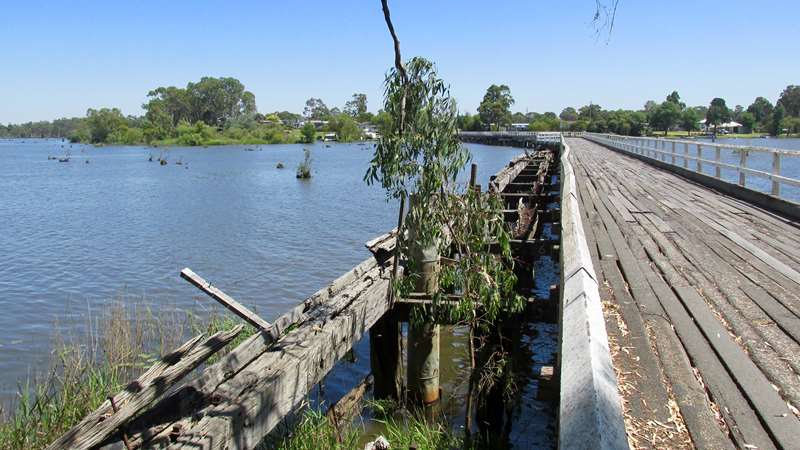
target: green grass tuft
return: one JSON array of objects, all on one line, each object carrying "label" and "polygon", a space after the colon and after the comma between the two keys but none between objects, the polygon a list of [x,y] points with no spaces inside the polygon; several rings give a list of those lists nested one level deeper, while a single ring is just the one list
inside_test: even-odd
[{"label": "green grass tuft", "polygon": [[[228,316],[214,316],[202,323],[190,315],[153,314],[150,310],[133,307],[114,306],[102,314],[98,321],[100,336],[86,335],[85,342],[73,341],[56,344],[49,372],[19,385],[17,396],[9,411],[0,411],[0,449],[16,450],[41,449],[74,426],[87,414],[97,408],[110,395],[118,393],[129,382],[137,377],[162,355],[178,347],[191,334],[210,334],[233,327],[240,322]],[[256,331],[249,325],[225,350],[211,357],[216,360]],[[210,359],[205,364],[211,364],[214,360]]]}]

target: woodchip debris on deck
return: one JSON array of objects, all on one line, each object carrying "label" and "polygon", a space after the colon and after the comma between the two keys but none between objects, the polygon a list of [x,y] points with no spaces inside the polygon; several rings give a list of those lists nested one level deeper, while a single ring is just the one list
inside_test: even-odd
[{"label": "woodchip debris on deck", "polygon": [[800,224],[748,204],[583,139],[570,139],[586,235],[600,281],[610,339],[615,342],[614,362],[625,403],[629,441],[635,448],[695,446],[699,448],[798,448],[800,388]]}]

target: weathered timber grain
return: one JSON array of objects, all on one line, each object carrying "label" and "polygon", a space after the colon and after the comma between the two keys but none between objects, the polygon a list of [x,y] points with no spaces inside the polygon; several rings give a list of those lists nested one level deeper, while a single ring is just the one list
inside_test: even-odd
[{"label": "weathered timber grain", "polygon": [[764,423],[779,445],[783,448],[790,448],[797,444],[797,438],[800,434],[800,422],[791,412],[784,401],[759,369],[734,341],[717,320],[713,317],[702,299],[694,289],[689,287],[678,287],[676,291],[686,307],[690,310],[695,320],[741,388],[745,392]]},{"label": "weathered timber grain", "polygon": [[[220,403],[225,399],[215,394],[222,386],[237,382],[237,376],[260,357],[275,347],[279,338],[285,335],[292,326],[299,327],[312,322],[319,322],[329,315],[338,313],[342,307],[341,300],[352,296],[354,286],[359,284],[363,278],[371,274],[380,267],[372,257],[364,261],[332,282],[274,321],[270,329],[253,335],[229,353],[223,356],[219,362],[205,369],[198,378],[161,401],[146,415],[136,420],[129,428],[129,438],[134,446],[144,445],[150,448],[162,448],[170,444],[180,433],[175,433],[175,429],[184,430],[188,419],[195,416],[212,403]],[[108,447],[115,449],[124,449],[119,442]]]},{"label": "weathered timber grain", "polygon": [[330,314],[304,324],[288,333],[275,348],[262,354],[225,383],[221,384],[214,393],[222,399],[217,406],[212,404],[181,422],[181,435],[173,438],[171,448],[202,448],[213,449],[236,448],[252,448],[279,423],[281,419],[303,400],[309,391],[374,323],[387,309],[386,291],[388,283],[388,274],[377,266],[335,299],[330,307]]},{"label": "weathered timber grain", "polygon": [[193,370],[212,355],[221,349],[237,336],[244,326],[238,325],[230,330],[218,332],[199,344],[198,343],[202,336],[193,339],[179,349],[180,353],[170,355],[170,359],[156,365],[157,369],[149,371],[138,380],[130,384],[124,392],[114,397],[114,405],[119,410],[110,414],[108,409],[112,407],[111,401],[105,401],[101,408],[88,416],[80,423],[51,444],[47,449],[88,449],[101,443],[142,410],[167,391],[171,386]]}]

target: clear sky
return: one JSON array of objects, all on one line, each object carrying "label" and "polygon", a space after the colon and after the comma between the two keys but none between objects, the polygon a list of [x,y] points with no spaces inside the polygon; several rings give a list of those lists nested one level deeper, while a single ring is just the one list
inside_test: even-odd
[{"label": "clear sky", "polygon": [[[203,76],[234,76],[256,95],[259,111],[288,110],[301,113],[305,100],[313,96],[340,108],[353,92],[366,92],[371,112],[380,108],[383,76],[393,61],[390,39],[381,14],[379,0],[304,1],[300,2],[172,0],[152,1],[4,1],[0,18],[0,123],[82,116],[89,107],[118,106],[127,114],[140,114],[147,91],[157,86],[184,85]],[[559,111],[564,107],[596,103],[606,108],[641,108],[647,99],[661,100],[675,88],[689,105],[708,104],[712,97],[724,97],[730,106],[750,104],[759,94],[774,102],[786,84],[800,84],[799,0],[622,0],[611,40],[596,39],[591,24],[594,0],[522,0],[512,1],[390,0],[394,23],[400,37],[404,58],[419,55],[436,61],[441,76],[450,83],[462,111],[474,112],[487,86],[493,83],[509,85],[515,98],[514,111]]]}]

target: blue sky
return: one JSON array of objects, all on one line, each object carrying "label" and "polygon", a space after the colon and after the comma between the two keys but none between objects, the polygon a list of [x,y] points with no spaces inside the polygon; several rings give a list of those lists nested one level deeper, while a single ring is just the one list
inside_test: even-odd
[{"label": "blue sky", "polygon": [[[392,63],[391,45],[377,0],[280,2],[260,1],[4,1],[0,21],[0,123],[82,116],[89,107],[118,106],[127,114],[140,114],[147,91],[157,86],[182,85],[206,75],[237,77],[256,95],[259,111],[287,110],[300,112],[307,97],[320,97],[330,106],[342,106],[354,91],[367,93],[370,111],[380,109],[383,75]],[[647,99],[661,100],[675,88],[688,104],[707,104],[715,95],[725,98],[729,105],[748,105],[760,94],[774,102],[786,84],[800,84],[799,1],[685,0],[622,0],[612,36],[596,40],[590,23],[594,8],[594,0],[460,1],[390,0],[394,22],[400,37],[404,58],[419,55],[436,61],[441,76],[449,82],[462,111],[474,112],[487,86],[493,83],[509,84],[516,101],[514,111],[560,111],[563,107],[597,103],[606,108],[640,108]]]}]

